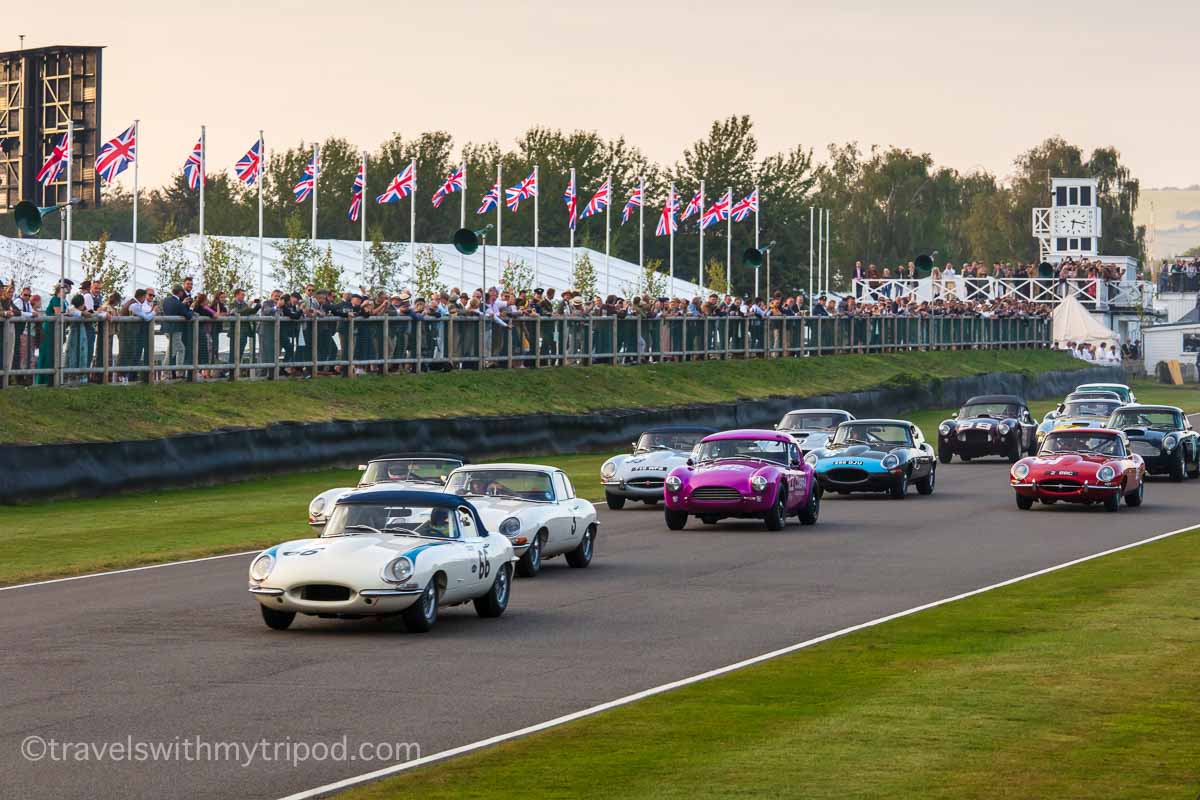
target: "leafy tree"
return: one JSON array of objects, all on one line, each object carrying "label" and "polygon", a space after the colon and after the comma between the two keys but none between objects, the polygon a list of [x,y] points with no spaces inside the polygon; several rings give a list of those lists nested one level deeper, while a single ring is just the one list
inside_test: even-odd
[{"label": "leafy tree", "polygon": [[414,280],[416,295],[427,298],[434,293],[445,291],[447,287],[441,282],[441,274],[443,263],[435,250],[429,246],[418,248],[415,254],[414,263],[415,274]]},{"label": "leafy tree", "polygon": [[597,293],[597,283],[595,270],[591,262],[589,253],[585,251],[576,261],[572,277],[572,285],[574,290],[583,295],[586,301],[593,299]]},{"label": "leafy tree", "polygon": [[311,282],[316,286],[328,289],[331,293],[340,294],[345,290],[343,271],[333,258],[331,246],[327,245],[325,251],[318,256],[312,274]]},{"label": "leafy tree", "polygon": [[638,295],[653,298],[657,298],[665,295],[667,291],[668,276],[659,271],[663,264],[662,259],[650,259],[645,262],[643,269],[639,275],[637,283],[632,286],[623,287],[624,293],[628,296]]},{"label": "leafy tree", "polygon": [[501,274],[500,285],[514,292],[533,290],[533,270],[523,259],[513,260],[506,258]]},{"label": "leafy tree", "polygon": [[220,290],[231,296],[237,288],[247,289],[252,280],[249,267],[250,263],[250,254],[243,248],[227,240],[220,238],[209,238],[206,242],[204,260],[200,272],[201,282],[205,292],[212,296]]},{"label": "leafy tree", "polygon": [[372,294],[384,291],[389,293],[400,288],[402,282],[400,263],[400,258],[406,250],[406,245],[384,242],[381,225],[375,224],[370,230],[371,240],[362,280],[366,289]]},{"label": "leafy tree", "polygon": [[0,242],[1,252],[9,267],[8,282],[16,287],[17,291],[26,286],[32,287],[44,278],[49,271],[41,249],[32,246],[20,239],[10,238]]},{"label": "leafy tree", "polygon": [[714,293],[722,295],[730,291],[726,279],[726,264],[715,258],[710,258],[706,264],[705,277],[705,288],[708,293]]},{"label": "leafy tree", "polygon": [[174,287],[181,284],[184,277],[190,274],[194,267],[193,263],[183,247],[183,240],[177,238],[161,244],[156,264],[156,284],[162,295],[169,294]]},{"label": "leafy tree", "polygon": [[86,275],[95,282],[99,282],[105,295],[114,292],[124,295],[130,275],[130,268],[128,264],[114,255],[107,247],[109,239],[107,232],[101,232],[98,238],[86,247],[80,257]]},{"label": "leafy tree", "polygon": [[304,235],[302,224],[297,216],[292,216],[287,219],[287,236],[285,240],[274,244],[278,257],[272,270],[272,277],[278,288],[291,292],[301,290],[313,278],[313,265],[317,257],[316,249],[311,240]]}]

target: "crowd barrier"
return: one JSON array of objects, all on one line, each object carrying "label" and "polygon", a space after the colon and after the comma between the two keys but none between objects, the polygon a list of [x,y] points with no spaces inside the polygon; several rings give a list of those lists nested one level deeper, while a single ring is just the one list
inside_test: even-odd
[{"label": "crowd barrier", "polygon": [[677,317],[650,319],[635,317],[532,317],[503,320],[459,316],[420,320],[396,316],[359,318],[315,317],[298,321],[278,317],[162,318],[147,321],[132,316],[96,320],[54,316],[0,321],[0,388],[26,384],[56,386],[88,382],[109,383],[265,379],[334,374],[350,377],[369,371],[380,373],[492,367],[537,367],[707,359],[793,357],[960,348],[985,349],[1049,347],[1052,322],[1043,318],[919,317]]}]

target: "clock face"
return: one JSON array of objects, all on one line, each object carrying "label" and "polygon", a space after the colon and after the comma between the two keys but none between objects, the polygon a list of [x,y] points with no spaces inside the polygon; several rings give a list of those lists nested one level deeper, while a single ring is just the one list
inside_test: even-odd
[{"label": "clock face", "polygon": [[1092,226],[1094,217],[1091,208],[1060,208],[1054,209],[1054,234],[1061,236],[1093,236]]}]

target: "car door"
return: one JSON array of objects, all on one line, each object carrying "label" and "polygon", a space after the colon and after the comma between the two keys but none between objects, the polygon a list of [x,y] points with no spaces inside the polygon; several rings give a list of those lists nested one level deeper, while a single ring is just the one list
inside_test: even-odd
[{"label": "car door", "polygon": [[576,496],[572,483],[565,473],[556,471],[555,476],[556,495],[561,488],[562,494],[559,503],[559,510],[566,533],[561,552],[567,552],[577,547],[590,521],[594,508],[589,502]]},{"label": "car door", "polygon": [[551,476],[554,498],[553,505],[542,510],[546,513],[545,526],[548,532],[548,538],[543,548],[543,556],[557,555],[573,549],[573,537],[575,525],[574,516],[571,506],[572,496],[564,473],[556,471]]},{"label": "car door", "polygon": [[1037,426],[1032,416],[1027,407],[1021,407],[1018,421],[1021,431],[1021,445],[1023,452],[1028,452],[1033,446],[1036,441],[1036,434]]},{"label": "car door", "polygon": [[926,477],[932,469],[933,457],[932,449],[924,442],[921,431],[913,424],[910,428],[910,436],[912,440],[912,447],[909,451],[913,459],[913,466],[910,479],[920,479]]},{"label": "car door", "polygon": [[459,507],[454,515],[457,524],[458,534],[457,550],[460,554],[457,560],[460,579],[459,584],[460,590],[455,599],[467,599],[483,595],[491,584],[493,566],[487,538],[481,536],[472,514],[465,508]]},{"label": "car door", "polygon": [[787,462],[785,474],[787,478],[788,496],[791,508],[798,507],[807,501],[805,479],[803,469],[796,466],[802,463],[802,458],[800,448],[792,442],[787,449]]}]

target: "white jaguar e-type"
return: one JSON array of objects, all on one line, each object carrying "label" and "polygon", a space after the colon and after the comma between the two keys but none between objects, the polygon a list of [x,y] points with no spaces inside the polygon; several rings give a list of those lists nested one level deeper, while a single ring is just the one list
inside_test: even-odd
[{"label": "white jaguar e-type", "polygon": [[263,551],[252,560],[249,570],[249,591],[259,602],[265,624],[280,631],[290,627],[297,613],[326,618],[352,619],[401,615],[409,631],[426,632],[436,623],[440,607],[473,602],[480,617],[499,617],[509,604],[514,551],[507,537],[490,532],[470,501],[446,493],[368,489],[357,491],[338,500],[320,537],[285,542]]},{"label": "white jaguar e-type", "polygon": [[836,409],[799,409],[788,412],[775,427],[776,430],[786,433],[797,443],[803,454],[826,447],[841,423],[855,419],[854,415],[847,411]]},{"label": "white jaguar e-type", "polygon": [[396,490],[441,491],[450,472],[466,463],[466,459],[457,455],[442,453],[428,453],[412,452],[379,456],[358,467],[362,474],[356,487],[341,487],[325,490],[311,501],[308,508],[309,524],[316,528],[323,527],[338,500],[353,491],[369,487],[384,487]]},{"label": "white jaguar e-type", "polygon": [[518,558],[516,573],[524,578],[538,575],[544,559],[562,555],[571,568],[586,568],[592,560],[598,526],[596,509],[592,503],[577,497],[570,481],[564,472],[554,467],[525,464],[489,464],[465,466],[454,471],[447,481],[446,491],[470,501],[477,510],[486,526],[504,535],[511,543]]},{"label": "white jaguar e-type", "polygon": [[615,456],[602,464],[600,471],[608,508],[615,510],[623,508],[627,499],[638,500],[652,506],[663,500],[665,479],[671,470],[686,463],[696,445],[706,436],[717,431],[712,428],[689,426],[655,427],[643,432],[634,445],[632,454]]}]

